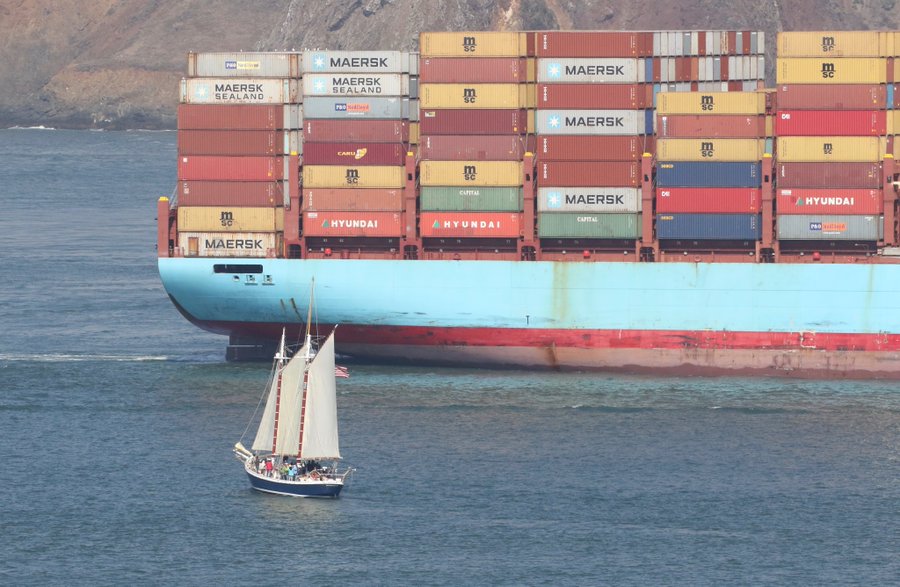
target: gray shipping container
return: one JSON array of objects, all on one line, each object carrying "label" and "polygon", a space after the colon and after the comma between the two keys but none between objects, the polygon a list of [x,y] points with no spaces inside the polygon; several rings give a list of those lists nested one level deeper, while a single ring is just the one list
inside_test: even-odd
[{"label": "gray shipping container", "polygon": [[305,100],[303,113],[304,118],[309,120],[316,119],[409,119],[410,111],[410,102],[409,98],[391,97],[309,97]]},{"label": "gray shipping container", "polygon": [[633,213],[640,212],[642,208],[642,203],[639,189],[631,187],[539,187],[538,192],[538,211],[543,212],[580,212],[603,213]]},{"label": "gray shipping container", "polygon": [[420,205],[422,211],[478,211],[519,212],[523,211],[523,189],[518,187],[475,187],[460,186],[456,187],[420,187]]},{"label": "gray shipping container", "polygon": [[777,228],[777,235],[780,240],[839,240],[862,241],[875,241],[883,239],[884,233],[884,225],[883,216],[865,215],[778,215],[776,220]]},{"label": "gray shipping container", "polygon": [[[418,74],[418,54],[414,53],[394,51],[308,51],[303,53],[302,60],[303,73],[324,73],[328,72],[343,73],[407,73]],[[411,63],[415,63],[414,71],[411,71]]]},{"label": "gray shipping container", "polygon": [[545,212],[538,214],[539,238],[582,238],[605,239],[635,239],[640,237],[641,225],[641,214],[607,214],[585,213]]},{"label": "gray shipping container", "polygon": [[334,74],[308,74],[303,77],[303,94],[309,96],[405,96],[409,94],[409,76],[405,74],[349,74],[338,73]]},{"label": "gray shipping container", "polygon": [[181,80],[180,95],[180,102],[188,104],[294,104],[302,101],[299,79],[249,78],[189,78]]},{"label": "gray shipping container", "polygon": [[265,78],[298,78],[300,74],[300,52],[205,52],[201,53],[191,52],[188,56],[188,76],[192,78],[197,77],[242,77]]}]

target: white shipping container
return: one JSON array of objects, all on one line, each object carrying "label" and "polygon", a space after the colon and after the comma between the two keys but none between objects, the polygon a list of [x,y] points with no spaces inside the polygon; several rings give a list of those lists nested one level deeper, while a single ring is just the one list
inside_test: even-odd
[{"label": "white shipping container", "polygon": [[638,67],[638,60],[633,58],[600,58],[592,59],[570,58],[542,58],[537,60],[537,81],[548,83],[556,82],[571,83],[638,83],[643,81],[643,69]]},{"label": "white shipping container", "polygon": [[409,75],[403,74],[308,74],[303,77],[303,95],[316,96],[400,96],[409,95]]},{"label": "white shipping container", "polygon": [[188,257],[230,257],[257,258],[274,257],[276,245],[279,239],[280,233],[270,232],[242,232],[234,233],[204,232],[179,232],[178,241],[182,255]]},{"label": "white shipping container", "polygon": [[188,78],[181,81],[180,103],[189,104],[290,104],[302,102],[299,79],[245,78]]},{"label": "white shipping container", "polygon": [[302,70],[304,74],[333,72],[348,73],[417,73],[417,66],[414,71],[409,70],[412,63],[418,64],[418,54],[414,53],[394,51],[308,51],[303,53],[302,60]]},{"label": "white shipping container", "polygon": [[539,187],[538,192],[538,212],[578,212],[601,213],[631,213],[640,212],[642,208],[642,201],[639,188],[631,187]]},{"label": "white shipping container", "polygon": [[[535,115],[536,133],[541,134],[570,135],[635,135],[652,133],[652,115],[652,111],[638,110],[536,110]],[[650,128],[646,127],[650,119]],[[647,111],[651,114],[648,118]]]},{"label": "white shipping container", "polygon": [[296,52],[204,52],[200,53],[192,52],[188,54],[188,77],[242,77],[265,78],[298,78],[300,74],[300,54]]}]

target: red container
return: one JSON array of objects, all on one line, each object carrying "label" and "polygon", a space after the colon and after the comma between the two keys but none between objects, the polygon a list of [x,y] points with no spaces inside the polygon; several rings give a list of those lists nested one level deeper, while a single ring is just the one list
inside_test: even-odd
[{"label": "red container", "polygon": [[884,204],[882,191],[878,189],[779,189],[776,193],[776,209],[779,214],[824,214],[833,215],[856,214],[879,214],[883,212]]},{"label": "red container", "polygon": [[752,213],[759,212],[760,208],[761,195],[759,189],[747,188],[657,188],[656,195],[656,213]]},{"label": "red container", "polygon": [[894,84],[892,94],[893,94],[892,107],[894,109],[900,109],[900,84]]},{"label": "red container", "polygon": [[543,109],[647,109],[653,107],[653,84],[537,84],[537,107]]},{"label": "red container", "polygon": [[301,206],[304,211],[338,210],[343,211],[403,211],[403,190],[395,189],[316,189],[304,189]]},{"label": "red container", "polygon": [[523,134],[527,133],[527,111],[523,109],[441,109],[427,110],[423,109],[420,114],[420,135],[458,135],[463,134],[482,135]]},{"label": "red container", "polygon": [[878,136],[885,135],[887,130],[886,111],[882,110],[863,111],[853,110],[832,111],[826,110],[780,110],[775,117],[775,134],[779,136]]},{"label": "red container", "polygon": [[645,152],[652,153],[655,149],[655,141],[653,136],[642,135],[636,136],[558,135],[543,135],[537,137],[536,157],[540,161],[639,161]]},{"label": "red container", "polygon": [[303,163],[309,165],[341,165],[345,166],[360,165],[403,166],[407,150],[402,143],[326,142],[304,142]]},{"label": "red container", "polygon": [[537,166],[537,182],[539,186],[562,187],[638,187],[640,183],[640,162],[579,161],[577,162],[540,162]]},{"label": "red container", "polygon": [[285,105],[225,105],[203,104],[179,104],[177,108],[177,129],[182,130],[275,130],[285,128]]},{"label": "red container", "polygon": [[302,234],[306,236],[323,237],[335,236],[358,237],[402,237],[404,228],[403,218],[401,212],[355,211],[307,211],[303,213],[302,228]]},{"label": "red container", "polygon": [[534,134],[528,137],[531,141],[527,140],[525,135],[507,135],[433,135],[420,137],[419,156],[421,160],[440,160],[515,161],[522,160],[523,155],[526,151],[529,141],[533,144]]},{"label": "red container", "polygon": [[285,131],[243,130],[182,130],[177,133],[178,155],[229,155],[233,156],[246,155],[270,155],[283,154],[285,150]]},{"label": "red container", "polygon": [[878,84],[837,84],[824,86],[816,84],[794,84],[777,86],[777,109],[784,110],[872,110],[884,109],[886,105],[886,86]]},{"label": "red container", "polygon": [[810,163],[777,163],[776,168],[776,184],[778,189],[793,188],[818,188],[823,189],[844,188],[877,189],[881,187],[881,163],[855,162],[828,163],[812,162]]},{"label": "red container", "polygon": [[419,59],[419,83],[525,83],[527,79],[527,59],[518,57],[502,58],[433,57]]},{"label": "red container", "polygon": [[284,205],[285,183],[276,181],[269,182],[255,181],[179,181],[177,185],[177,201],[179,206],[216,206],[259,207],[280,206]]},{"label": "red container", "polygon": [[656,131],[659,138],[764,138],[766,134],[766,123],[764,115],[754,116],[730,115],[659,115],[657,119]]},{"label": "red container", "polygon": [[185,180],[257,181],[270,181],[284,179],[284,157],[271,157],[201,156],[179,156],[178,161],[178,180]]},{"label": "red container", "polygon": [[647,57],[652,55],[653,49],[653,32],[620,32],[616,31],[572,32],[551,31],[536,33],[535,53],[537,57],[563,57],[586,58],[625,57]]},{"label": "red container", "polygon": [[391,143],[389,142],[408,143],[409,139],[409,127],[407,121],[395,120],[359,120],[318,119],[304,121],[304,142],[340,142],[347,141],[378,142]]},{"label": "red container", "polygon": [[447,237],[452,238],[461,237],[516,238],[520,236],[521,230],[521,213],[485,212],[472,212],[461,211],[457,212],[421,212],[420,219],[420,232],[422,237]]}]

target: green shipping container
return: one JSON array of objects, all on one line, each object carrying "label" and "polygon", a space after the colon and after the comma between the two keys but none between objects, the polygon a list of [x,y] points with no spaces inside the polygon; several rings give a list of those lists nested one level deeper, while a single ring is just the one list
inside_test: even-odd
[{"label": "green shipping container", "polygon": [[497,187],[459,186],[457,187],[421,187],[420,196],[420,210],[425,211],[480,211],[519,212],[523,211],[523,189],[516,187]]},{"label": "green shipping container", "polygon": [[584,238],[607,239],[639,239],[641,228],[641,214],[615,213],[552,213],[544,212],[538,214],[539,238]]}]

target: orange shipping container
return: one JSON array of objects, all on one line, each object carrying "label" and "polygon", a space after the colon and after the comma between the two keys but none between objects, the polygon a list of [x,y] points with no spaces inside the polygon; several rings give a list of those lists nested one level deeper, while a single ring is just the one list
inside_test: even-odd
[{"label": "orange shipping container", "polygon": [[360,237],[403,237],[403,230],[402,213],[396,212],[359,211],[304,211],[302,230],[304,236],[324,237],[333,236]]},{"label": "orange shipping container", "polygon": [[498,238],[517,238],[521,231],[521,213],[483,212],[461,212],[422,212],[420,219],[420,232],[422,237],[465,237]]},{"label": "orange shipping container", "polygon": [[339,210],[344,211],[403,211],[403,189],[338,189],[320,188],[322,189],[304,189],[301,207],[305,211]]}]

